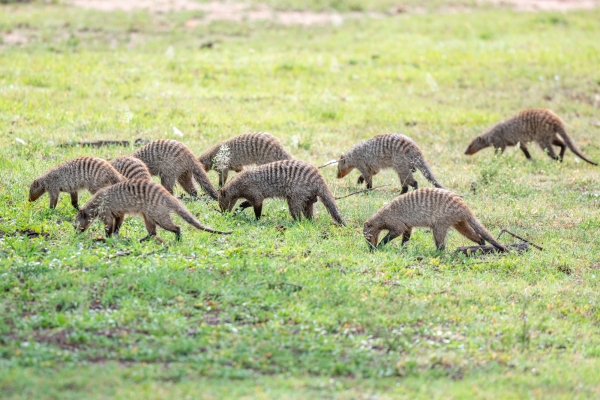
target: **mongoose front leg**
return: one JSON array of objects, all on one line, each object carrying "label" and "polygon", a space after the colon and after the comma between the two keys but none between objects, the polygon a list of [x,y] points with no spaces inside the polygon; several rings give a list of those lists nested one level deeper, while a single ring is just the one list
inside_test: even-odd
[{"label": "mongoose front leg", "polygon": [[103,215],[101,218],[105,226],[105,231],[106,237],[108,237],[112,236],[115,230],[115,220],[112,216],[108,215]]},{"label": "mongoose front leg", "polygon": [[116,216],[115,220],[114,231],[115,234],[119,234],[120,227],[121,227],[124,221],[125,216],[124,214],[122,215]]},{"label": "mongoose front leg", "polygon": [[72,206],[77,210],[79,210],[78,203],[78,195],[77,191],[70,193],[71,201]]},{"label": "mongoose front leg", "polygon": [[532,160],[532,158],[528,150],[527,146],[523,143],[519,143],[519,145],[522,151],[528,160]]},{"label": "mongoose front leg", "polygon": [[403,232],[402,237],[402,245],[403,245],[409,241],[412,233],[412,228],[409,228]]},{"label": "mongoose front leg", "polygon": [[402,186],[402,189],[400,194],[404,194],[408,192],[408,186]]},{"label": "mongoose front leg", "polygon": [[378,248],[381,246],[385,245],[391,241],[396,238],[400,235],[400,234],[401,233],[395,230],[389,230],[387,234],[381,241],[377,246]]},{"label": "mongoose front leg", "polygon": [[243,201],[239,206],[238,211],[242,211],[247,208],[252,207],[252,203],[251,205],[250,201],[246,200],[247,201]]},{"label": "mongoose front leg", "polygon": [[156,225],[149,217],[144,214],[142,214],[144,221],[146,229],[147,229],[148,235],[140,240],[140,242],[142,242],[151,239],[151,238],[156,236]]},{"label": "mongoose front leg", "polygon": [[59,192],[49,192],[49,199],[50,197],[49,203],[49,207],[52,209],[56,208],[59,196]]},{"label": "mongoose front leg", "polygon": [[447,234],[448,228],[447,226],[434,226],[432,230],[433,230],[434,239],[436,247],[439,250],[444,250],[445,248],[445,239]]},{"label": "mongoose front leg", "polygon": [[259,220],[261,216],[262,212],[262,202],[258,203],[256,203],[253,207],[256,219],[257,220]]},{"label": "mongoose front leg", "polygon": [[364,179],[363,175],[361,175],[358,177],[357,184],[359,185],[363,184],[365,179]]},{"label": "mongoose front leg", "polygon": [[560,161],[562,161],[567,147],[566,148],[566,144],[558,137],[555,137],[555,138],[552,143],[552,144],[560,147],[560,150],[561,148],[558,158],[559,156]]}]

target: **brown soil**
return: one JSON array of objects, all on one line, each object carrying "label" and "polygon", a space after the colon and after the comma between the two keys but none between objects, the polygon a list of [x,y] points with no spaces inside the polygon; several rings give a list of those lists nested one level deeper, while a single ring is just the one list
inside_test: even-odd
[{"label": "brown soil", "polygon": [[[231,21],[235,22],[250,21],[270,21],[284,25],[321,25],[325,24],[340,25],[346,19],[367,18],[383,18],[387,16],[405,12],[418,11],[405,7],[395,7],[387,13],[364,12],[339,13],[329,12],[293,11],[276,11],[265,4],[253,5],[238,1],[220,1],[214,0],[206,3],[202,3],[192,0],[70,0],[71,5],[84,8],[106,11],[119,10],[123,11],[146,10],[153,13],[162,13],[176,11],[202,11],[205,16],[188,21],[187,26],[192,27],[213,21]],[[590,9],[600,6],[600,0],[484,0],[500,6],[508,6],[520,11],[535,11],[546,10],[565,11],[579,9]],[[464,11],[460,9],[456,12]]]}]

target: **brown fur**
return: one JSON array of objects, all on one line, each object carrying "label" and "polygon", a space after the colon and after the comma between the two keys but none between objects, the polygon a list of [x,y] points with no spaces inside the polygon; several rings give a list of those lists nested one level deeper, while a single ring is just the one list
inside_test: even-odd
[{"label": "brown fur", "polygon": [[[432,229],[436,246],[440,250],[445,248],[445,239],[449,228],[454,227],[460,234],[481,245],[486,241],[502,251],[507,250],[504,246],[497,242],[485,228],[476,218],[459,196],[447,190],[432,188],[424,188],[399,196],[391,202],[380,209],[364,223],[364,236],[372,249],[385,244],[402,234],[402,245],[409,240],[414,227],[426,227]],[[378,239],[382,230],[389,230],[387,234],[378,245]]]},{"label": "brown fur", "polygon": [[110,164],[122,175],[127,179],[151,179],[151,175],[149,170],[145,163],[139,159],[131,156],[120,156],[110,161]]},{"label": "brown fur", "polygon": [[390,168],[394,169],[398,176],[402,186],[402,193],[407,193],[409,185],[417,189],[419,185],[412,175],[418,168],[427,180],[431,182],[435,187],[444,188],[437,181],[416,143],[406,136],[399,134],[385,134],[373,137],[354,146],[341,156],[338,162],[338,178],[342,178],[356,168],[360,171],[361,175],[358,179],[359,184],[366,180],[367,188],[372,188],[372,176],[377,174],[381,169]]},{"label": "brown fur", "polygon": [[291,160],[293,158],[285,149],[278,139],[268,133],[262,132],[250,132],[232,138],[216,145],[201,155],[199,159],[206,172],[217,169],[215,157],[223,146],[227,146],[229,153],[229,160],[219,172],[219,186],[224,185],[227,180],[229,171],[241,172],[244,166],[255,164],[260,165],[282,160]]},{"label": "brown fur", "polygon": [[50,199],[49,204],[51,208],[55,208],[57,204],[60,192],[66,192],[70,194],[72,206],[78,210],[78,191],[82,189],[86,189],[93,194],[105,187],[118,183],[125,178],[106,161],[100,158],[84,156],[64,162],[48,171],[41,176],[34,180],[30,187],[29,200],[31,202],[36,200],[45,193],[48,192]]},{"label": "brown fur", "polygon": [[287,160],[267,164],[244,171],[232,178],[219,192],[219,203],[221,210],[232,211],[237,201],[242,198],[247,200],[241,207],[253,206],[256,218],[261,218],[263,199],[276,197],[286,199],[288,204],[291,216],[296,220],[300,219],[303,215],[310,220],[314,215],[314,205],[319,197],[336,223],[344,225],[343,219],[336,205],[335,200],[324,179],[317,168],[303,161]]},{"label": "brown fur", "polygon": [[[528,160],[532,158],[526,146],[530,142],[536,142],[551,158],[562,161],[567,147],[580,158],[593,165],[598,165],[586,157],[567,134],[563,121],[551,111],[546,109],[527,109],[514,116],[495,125],[473,140],[465,151],[465,155],[472,155],[484,148],[491,146],[503,153],[507,146],[514,146],[518,144]],[[560,146],[560,152],[557,157],[552,145]]]},{"label": "brown fur", "polygon": [[213,199],[218,200],[217,192],[210,182],[202,166],[187,146],[180,142],[173,140],[162,139],[151,142],[135,152],[131,155],[140,159],[146,164],[152,175],[156,175],[160,177],[162,185],[172,194],[175,183],[178,182],[183,188],[188,193],[192,196],[197,196],[197,192],[193,180],[195,179],[200,185]]},{"label": "brown fur", "polygon": [[82,207],[77,215],[75,225],[81,232],[85,231],[95,219],[99,219],[104,223],[106,235],[117,234],[126,214],[141,214],[144,220],[148,234],[144,240],[156,235],[156,225],[175,233],[177,241],[181,238],[180,227],[173,223],[170,214],[175,213],[191,225],[198,229],[213,233],[228,234],[232,232],[220,232],[203,225],[186,209],[184,205],[159,184],[147,179],[135,179],[122,182],[99,191]]}]

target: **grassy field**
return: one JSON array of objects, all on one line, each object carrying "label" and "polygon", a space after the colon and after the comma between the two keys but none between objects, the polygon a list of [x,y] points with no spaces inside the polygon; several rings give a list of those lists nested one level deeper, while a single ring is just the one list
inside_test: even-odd
[{"label": "grassy field", "polygon": [[[2,398],[236,398],[549,398],[596,398],[600,391],[600,185],[598,169],[578,160],[568,151],[564,163],[555,163],[535,147],[531,163],[514,147],[498,158],[489,149],[470,157],[462,155],[468,143],[486,127],[527,107],[547,107],[564,118],[569,132],[589,158],[600,162],[600,11],[558,13],[515,13],[504,10],[477,10],[462,14],[401,15],[393,18],[347,20],[340,26],[284,27],[268,23],[215,23],[188,28],[185,23],[197,13],[104,13],[36,4],[0,7],[0,120],[0,393]],[[292,222],[283,201],[267,201],[260,222],[250,213],[223,216],[203,201],[186,201],[186,205],[206,225],[235,233],[224,238],[197,231],[182,221],[183,240],[178,244],[169,232],[159,231],[166,244],[136,241],[146,234],[141,218],[127,218],[120,237],[100,242],[101,224],[78,236],[71,225],[76,212],[63,194],[56,210],[49,210],[47,196],[28,204],[29,183],[49,167],[79,155],[117,156],[133,149],[58,147],[62,143],[80,140],[173,138],[184,142],[198,155],[217,141],[252,130],[271,131],[298,158],[319,165],[338,156],[356,142],[380,133],[399,132],[412,137],[420,146],[440,182],[460,195],[493,234],[506,228],[544,247],[544,251],[473,258],[451,254],[454,248],[471,243],[452,231],[446,252],[435,251],[431,232],[418,228],[406,248],[397,241],[371,254],[361,234],[364,220],[399,193],[398,180],[390,170],[374,177],[374,185],[392,184],[391,188],[338,201],[349,226],[336,228],[320,203],[315,222]],[[334,167],[322,170],[333,192],[340,195],[356,190],[357,172],[337,181]],[[28,230],[44,233],[30,237],[15,232]],[[430,186],[419,173],[420,186]]]}]

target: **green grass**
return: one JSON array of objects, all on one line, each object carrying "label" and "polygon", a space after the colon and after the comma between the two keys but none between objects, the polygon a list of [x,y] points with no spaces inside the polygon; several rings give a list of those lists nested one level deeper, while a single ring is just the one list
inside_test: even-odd
[{"label": "green grass", "polygon": [[[396,398],[597,397],[599,389],[600,183],[598,169],[576,160],[569,151],[563,164],[554,162],[536,148],[531,163],[514,147],[498,158],[489,149],[469,158],[462,154],[469,141],[489,125],[526,107],[550,107],[563,118],[572,137],[592,160],[599,161],[600,12],[521,14],[495,10],[462,14],[404,15],[391,19],[346,21],[341,27],[281,27],[277,25],[216,23],[187,30],[185,23],[194,13],[154,15],[92,12],[40,4],[2,7],[0,29],[28,37],[27,45],[0,45],[0,264],[0,390],[3,398],[151,397],[344,398]],[[212,236],[182,223],[183,241],[177,244],[169,232],[159,231],[167,245],[137,242],[146,232],[139,217],[126,219],[121,236],[103,243],[93,240],[103,233],[99,222],[85,235],[76,235],[71,225],[75,212],[64,194],[56,210],[48,210],[47,196],[31,204],[26,201],[30,182],[52,165],[85,153],[109,158],[134,149],[82,149],[56,146],[74,140],[175,138],[184,141],[197,155],[218,141],[249,130],[270,131],[298,158],[319,165],[337,156],[359,140],[391,131],[407,134],[420,145],[440,183],[459,193],[493,234],[505,227],[545,247],[543,252],[472,258],[435,251],[431,233],[419,228],[406,248],[397,242],[370,254],[361,233],[364,220],[398,194],[398,180],[389,170],[374,177],[375,185],[391,183],[391,188],[338,201],[349,226],[336,228],[321,204],[315,222],[292,222],[283,201],[267,201],[260,222],[249,212],[236,216],[219,214],[203,202],[185,202],[204,224],[235,233],[227,237]],[[322,171],[337,196],[356,190],[357,172],[342,180],[335,179],[335,167]],[[471,244],[453,231],[448,238],[448,249]],[[12,234],[25,228],[48,234],[34,239]],[[173,126],[185,134],[176,137]]]}]

